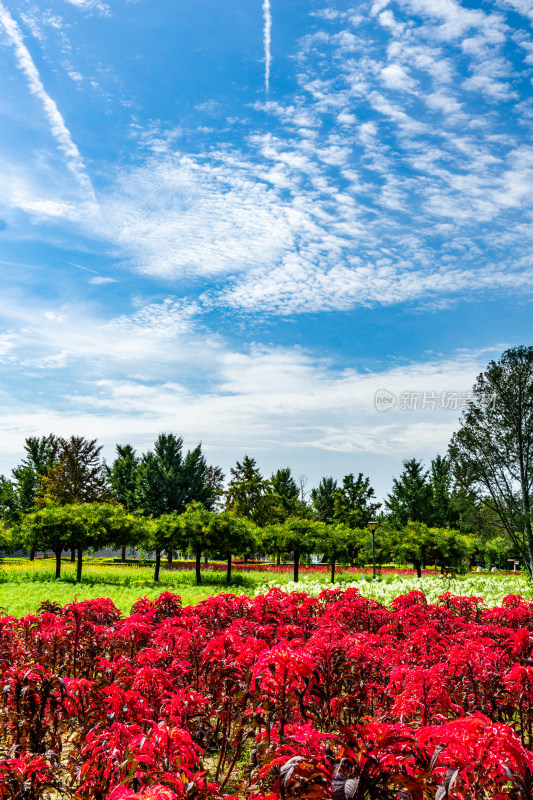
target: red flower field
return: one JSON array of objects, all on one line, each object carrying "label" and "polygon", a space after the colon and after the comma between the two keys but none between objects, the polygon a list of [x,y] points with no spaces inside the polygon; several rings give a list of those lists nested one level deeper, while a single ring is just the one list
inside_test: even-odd
[{"label": "red flower field", "polygon": [[139,599],[128,618],[122,618],[110,600],[86,601],[61,608],[44,603],[37,615],[0,619],[0,655],[2,672],[0,762],[0,799],[37,800],[50,796],[97,800],[214,800],[224,797],[270,800],[329,798],[336,800],[515,800],[533,799],[533,670],[532,649],[533,603],[508,595],[501,608],[486,610],[481,599],[442,595],[439,605],[429,605],[419,591],[397,598],[389,608],[359,596],[356,590],[325,590],[318,598],[276,590],[255,598],[221,595],[184,609],[178,596],[164,593],[154,602]]}]

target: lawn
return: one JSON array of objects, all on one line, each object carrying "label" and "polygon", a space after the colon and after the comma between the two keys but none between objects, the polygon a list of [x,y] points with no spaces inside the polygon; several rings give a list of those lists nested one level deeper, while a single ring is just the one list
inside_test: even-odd
[{"label": "lawn", "polygon": [[[49,600],[62,604],[103,597],[110,598],[123,614],[128,614],[133,603],[140,597],[156,598],[162,591],[170,591],[180,595],[184,605],[195,605],[210,596],[226,592],[253,596],[267,591],[274,586],[316,595],[329,584],[327,572],[304,572],[298,585],[291,582],[291,573],[282,573],[275,569],[270,573],[249,570],[233,572],[231,587],[226,587],[224,571],[203,570],[201,586],[195,586],[195,575],[192,569],[162,570],[159,584],[153,583],[153,567],[130,563],[125,565],[93,560],[86,560],[81,583],[75,583],[75,565],[65,560],[62,566],[62,578],[58,581],[54,580],[55,563],[53,559],[42,559],[34,561],[7,559],[0,563],[0,606],[8,614],[18,617],[35,612],[42,601]],[[503,597],[509,594],[520,594],[529,599],[533,598],[533,590],[522,576],[502,575],[465,576],[453,581],[443,581],[440,577],[424,576],[420,581],[409,575],[384,574],[375,584],[369,575],[338,572],[337,584],[344,587],[356,586],[363,595],[388,604],[395,597],[415,589],[423,590],[430,601],[435,602],[443,592],[450,591],[456,595],[483,596],[489,606],[500,605]]]},{"label": "lawn", "polygon": [[[0,565],[0,607],[8,614],[18,617],[35,612],[42,601],[49,600],[63,605],[73,602],[76,597],[78,601],[105,597],[111,599],[124,614],[129,613],[132,605],[139,597],[156,598],[162,591],[171,591],[180,595],[184,605],[194,605],[207,597],[228,591],[234,594],[246,594],[253,596],[257,587],[269,576],[262,573],[233,573],[231,586],[227,589],[224,572],[208,571],[203,572],[202,585],[195,586],[195,574],[193,570],[166,571],[162,569],[159,585],[153,582],[153,567],[92,562],[88,560],[85,564],[81,583],[75,583],[76,565],[66,561],[62,565],[62,578],[54,581],[55,559],[37,560],[33,562],[6,559]],[[276,575],[277,581],[283,583],[290,576]]]}]

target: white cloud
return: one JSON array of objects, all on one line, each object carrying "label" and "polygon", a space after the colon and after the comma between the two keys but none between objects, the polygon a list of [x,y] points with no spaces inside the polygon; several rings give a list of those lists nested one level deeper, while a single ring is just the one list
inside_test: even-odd
[{"label": "white cloud", "polygon": [[391,64],[381,70],[381,75],[382,79],[387,86],[392,89],[396,89],[404,91],[415,91],[416,87],[416,83],[400,64]]},{"label": "white cloud", "polygon": [[263,0],[264,30],[263,29],[264,45],[265,75],[265,88],[267,95],[270,89],[271,55],[271,40],[272,18],[271,13],[270,0]]},{"label": "white cloud", "polygon": [[[0,1],[0,21],[15,52],[18,67],[26,77],[30,91],[41,101],[53,135],[61,151],[64,155],[68,167],[76,179],[82,191],[83,199],[90,207],[95,205],[95,194],[80,153],[73,139],[55,102],[46,91],[34,62],[25,44],[19,26],[2,3]],[[42,214],[55,213],[48,200],[46,205],[40,209]],[[27,205],[27,209],[38,213],[39,207],[35,203]]]},{"label": "white cloud", "polygon": [[117,283],[116,279],[110,277],[100,276],[96,276],[89,279],[89,283],[95,285],[101,285],[101,286],[110,284]]},{"label": "white cloud", "polygon": [[66,2],[84,11],[97,11],[104,15],[109,15],[111,12],[109,5],[99,0],[63,0]]}]

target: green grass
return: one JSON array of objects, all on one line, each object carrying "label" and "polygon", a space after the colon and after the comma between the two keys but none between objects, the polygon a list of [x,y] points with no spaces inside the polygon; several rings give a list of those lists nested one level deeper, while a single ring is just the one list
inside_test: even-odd
[{"label": "green grass", "polygon": [[[299,585],[291,584],[292,573],[256,572],[233,572],[230,588],[225,585],[225,572],[202,571],[202,585],[195,586],[195,570],[173,571],[162,570],[159,584],[153,583],[153,566],[131,563],[123,564],[100,560],[85,560],[81,584],[75,582],[76,566],[68,561],[62,561],[62,578],[58,581],[54,580],[55,558],[30,561],[23,559],[6,559],[0,562],[0,606],[6,613],[18,617],[35,612],[42,601],[49,600],[64,605],[71,602],[102,597],[110,598],[124,614],[128,614],[133,603],[140,597],[156,598],[162,591],[171,591],[180,595],[184,605],[194,605],[210,596],[225,592],[252,596],[261,590],[265,591],[273,585],[284,586],[288,584],[291,590],[308,591],[316,595],[322,588],[330,586],[328,573],[303,575]],[[533,589],[521,576],[486,575],[482,576],[459,576],[452,584],[444,583],[438,578],[428,577],[419,582],[415,578],[383,575],[374,585],[369,577],[342,572],[342,567],[336,575],[337,585],[358,585],[363,593],[382,602],[389,602],[395,595],[420,587],[436,599],[439,593],[448,589],[457,594],[478,594],[484,596],[490,605],[498,604],[505,594],[518,592],[529,597]]]},{"label": "green grass", "polygon": [[[76,565],[62,561],[62,578],[55,581],[55,559],[42,559],[31,562],[24,560],[7,559],[0,563],[0,606],[8,614],[18,617],[35,612],[42,601],[49,600],[64,605],[71,602],[102,597],[109,597],[123,613],[129,613],[133,603],[140,597],[156,598],[162,591],[171,591],[180,595],[184,605],[193,605],[210,596],[225,592],[253,595],[256,589],[265,579],[265,573],[233,573],[231,587],[226,587],[225,572],[202,572],[202,585],[195,586],[195,570],[179,571],[161,571],[159,584],[153,583],[153,567],[128,564],[103,564],[87,561],[84,566],[81,584],[75,582]],[[285,576],[279,575],[280,582],[284,582]]]}]

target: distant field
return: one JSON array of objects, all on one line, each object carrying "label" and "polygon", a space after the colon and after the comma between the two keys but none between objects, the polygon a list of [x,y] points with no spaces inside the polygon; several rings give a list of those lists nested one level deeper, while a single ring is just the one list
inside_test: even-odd
[{"label": "distant field", "polygon": [[[62,565],[62,579],[54,581],[55,559],[40,559],[33,562],[22,559],[6,559],[0,563],[0,606],[7,614],[19,617],[36,611],[41,602],[48,600],[64,605],[71,602],[102,597],[110,598],[124,614],[128,614],[133,603],[140,597],[156,598],[162,591],[171,591],[181,596],[184,605],[194,605],[207,597],[225,592],[252,596],[275,586],[315,594],[329,586],[329,569],[321,567],[301,567],[301,582],[296,585],[291,582],[292,569],[288,567],[254,570],[251,564],[233,571],[231,587],[226,586],[222,564],[202,571],[202,585],[196,587],[194,570],[181,568],[170,571],[163,568],[159,585],[153,583],[153,566],[141,566],[137,563],[124,564],[87,560],[84,566],[82,583],[75,583],[75,565],[65,560]],[[532,588],[521,576],[496,575],[472,576],[449,582],[428,573],[419,582],[411,570],[383,570],[381,578],[373,585],[367,570],[338,571],[336,578],[337,585],[356,585],[367,596],[386,603],[399,594],[421,588],[431,600],[446,590],[459,595],[479,595],[485,597],[490,605],[497,605],[506,594],[519,593],[531,598]]]}]

